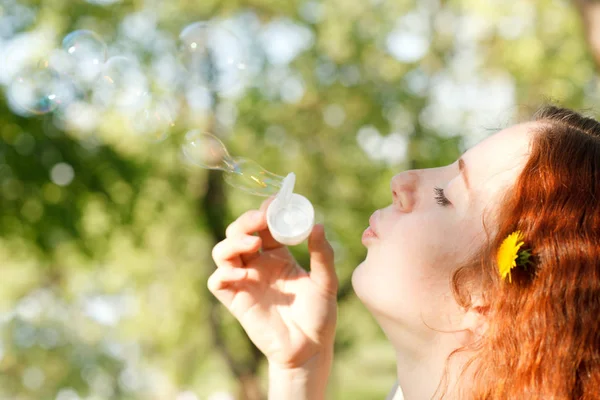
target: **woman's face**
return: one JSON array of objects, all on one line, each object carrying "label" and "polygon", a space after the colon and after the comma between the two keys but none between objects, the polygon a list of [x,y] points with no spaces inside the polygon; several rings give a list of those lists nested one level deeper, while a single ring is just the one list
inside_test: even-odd
[{"label": "woman's face", "polygon": [[[459,262],[478,249],[485,239],[482,217],[484,211],[494,211],[501,196],[517,179],[527,160],[532,128],[539,123],[531,122],[510,127],[487,138],[469,150],[457,162],[444,167],[402,172],[391,179],[392,204],[375,212],[370,219],[370,226],[363,236],[363,244],[369,249],[366,258],[353,272],[352,283],[355,291],[364,304],[377,316],[392,320],[417,334],[429,329],[425,324],[437,329],[450,328],[449,321],[460,311],[451,292],[450,279]],[[488,228],[493,236],[494,229],[489,220]],[[443,191],[435,191],[436,186]]]}]

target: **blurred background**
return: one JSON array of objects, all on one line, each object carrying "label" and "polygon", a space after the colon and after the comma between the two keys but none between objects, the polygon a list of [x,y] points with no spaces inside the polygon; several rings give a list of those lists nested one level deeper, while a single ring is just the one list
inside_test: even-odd
[{"label": "blurred background", "polygon": [[[359,241],[371,212],[390,203],[389,178],[403,170],[448,165],[470,146],[497,130],[530,117],[541,104],[551,101],[595,115],[600,96],[596,61],[600,59],[599,4],[591,0],[526,0],[510,2],[495,0],[288,0],[121,1],[117,0],[1,0],[0,17],[0,399],[99,399],[256,400],[266,398],[266,364],[241,329],[205,288],[214,267],[210,249],[223,237],[226,226],[247,209],[258,207],[264,198],[224,183],[224,175],[235,173],[211,170],[184,150],[195,147],[198,131],[219,136],[233,157],[248,157],[276,175],[297,174],[296,192],[309,197],[335,248],[340,285],[340,304],[335,363],[329,387],[330,399],[384,399],[396,379],[393,349],[352,291],[350,275],[367,253]],[[292,248],[299,261],[308,268],[306,244]]]}]

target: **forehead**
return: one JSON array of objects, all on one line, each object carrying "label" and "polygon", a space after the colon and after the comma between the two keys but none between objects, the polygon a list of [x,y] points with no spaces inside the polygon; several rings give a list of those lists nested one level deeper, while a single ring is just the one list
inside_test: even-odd
[{"label": "forehead", "polygon": [[539,126],[537,122],[530,122],[522,124],[515,125],[491,135],[467,151],[463,156],[468,172],[470,185],[477,194],[484,193],[488,196],[496,194],[508,185],[514,183],[528,159],[530,142],[533,135],[533,129]]}]

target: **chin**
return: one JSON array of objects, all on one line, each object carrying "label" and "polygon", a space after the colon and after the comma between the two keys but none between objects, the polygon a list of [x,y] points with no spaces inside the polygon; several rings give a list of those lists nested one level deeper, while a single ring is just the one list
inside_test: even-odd
[{"label": "chin", "polygon": [[351,280],[353,289],[357,296],[366,307],[372,310],[377,302],[377,295],[379,286],[376,281],[377,274],[371,269],[366,260],[365,260],[356,267],[352,273]]},{"label": "chin", "polygon": [[362,285],[361,280],[363,280],[364,271],[363,270],[365,269],[365,265],[364,265],[366,261],[362,261],[353,271],[351,277],[351,282],[353,289],[355,292],[359,297],[360,298],[361,287]]},{"label": "chin", "polygon": [[375,316],[380,316],[388,318],[394,318],[399,311],[399,304],[401,304],[401,290],[398,284],[398,277],[388,274],[385,268],[377,268],[383,266],[381,261],[369,260],[368,258],[358,265],[352,273],[351,278],[352,287],[356,295],[366,308]]}]

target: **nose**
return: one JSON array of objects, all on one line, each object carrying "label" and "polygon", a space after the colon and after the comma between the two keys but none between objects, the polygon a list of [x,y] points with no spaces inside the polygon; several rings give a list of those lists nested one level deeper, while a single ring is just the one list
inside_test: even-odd
[{"label": "nose", "polygon": [[415,193],[418,182],[418,174],[413,171],[405,171],[396,175],[392,178],[390,183],[394,205],[398,207],[404,212],[410,212],[415,204]]}]

